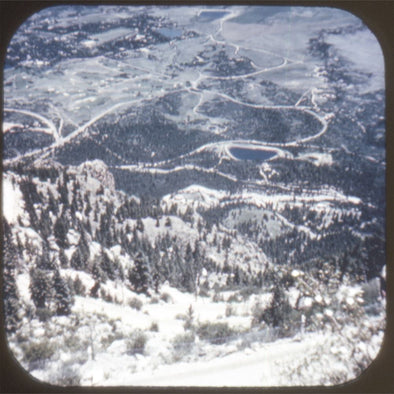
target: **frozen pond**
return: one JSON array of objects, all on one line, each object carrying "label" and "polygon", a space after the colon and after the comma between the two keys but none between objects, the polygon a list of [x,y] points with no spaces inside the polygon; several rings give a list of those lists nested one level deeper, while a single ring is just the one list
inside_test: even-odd
[{"label": "frozen pond", "polygon": [[273,150],[253,148],[235,147],[231,147],[230,150],[231,155],[240,160],[246,160],[265,161],[277,155],[277,152]]}]

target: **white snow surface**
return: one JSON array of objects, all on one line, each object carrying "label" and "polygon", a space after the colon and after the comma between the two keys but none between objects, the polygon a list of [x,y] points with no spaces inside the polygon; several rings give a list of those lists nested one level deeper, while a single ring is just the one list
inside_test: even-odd
[{"label": "white snow surface", "polygon": [[12,182],[12,178],[5,174],[3,180],[3,213],[9,224],[14,224],[17,222],[18,216],[23,216],[24,212],[24,203],[21,192],[17,184]]}]

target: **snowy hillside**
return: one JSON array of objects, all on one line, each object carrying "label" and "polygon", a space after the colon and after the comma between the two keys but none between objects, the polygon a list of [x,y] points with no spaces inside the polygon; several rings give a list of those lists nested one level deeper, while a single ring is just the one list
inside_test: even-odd
[{"label": "snowy hillside", "polygon": [[[23,23],[8,45],[4,71],[3,252],[4,304],[7,337],[10,348],[21,366],[37,379],[60,386],[272,386],[340,384],[358,377],[377,356],[384,337],[386,296],[385,289],[385,139],[383,58],[377,41],[361,21],[350,14],[329,8],[223,6],[149,7],[72,5],[46,8]],[[361,45],[366,53],[358,54]]]},{"label": "snowy hillside", "polygon": [[[184,199],[164,197],[161,204],[148,204],[135,197],[116,191],[107,168],[103,162],[66,168],[48,162],[30,168],[27,176],[8,171],[3,181],[9,196],[4,201],[7,263],[6,268],[14,279],[9,285],[12,300],[8,325],[10,345],[18,360],[37,378],[57,384],[108,385],[259,385],[328,384],[352,379],[376,356],[382,339],[384,324],[384,307],[377,289],[362,286],[327,263],[307,272],[280,265],[272,265],[255,243],[235,230],[229,230],[224,224],[211,226],[194,210],[202,205],[204,210],[230,197],[225,193],[216,193],[203,188],[191,187],[181,193]],[[349,358],[355,351],[358,356],[349,370]],[[171,201],[189,209],[178,212]],[[242,365],[235,360],[245,359]],[[237,376],[236,381],[228,376]]]}]

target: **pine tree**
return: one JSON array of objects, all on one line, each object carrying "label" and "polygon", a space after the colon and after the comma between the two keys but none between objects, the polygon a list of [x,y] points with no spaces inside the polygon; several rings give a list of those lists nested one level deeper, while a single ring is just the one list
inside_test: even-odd
[{"label": "pine tree", "polygon": [[72,297],[71,299],[70,289],[67,283],[60,275],[59,271],[55,271],[54,282],[55,298],[56,314],[59,316],[65,316],[71,314]]},{"label": "pine tree", "polygon": [[292,309],[290,305],[287,297],[284,291],[279,285],[274,288],[272,300],[270,306],[266,310],[263,318],[266,322],[274,327],[279,327],[286,330],[289,322],[289,317]]},{"label": "pine tree", "polygon": [[140,293],[148,294],[148,291],[150,283],[150,274],[148,265],[147,260],[143,254],[140,251],[135,258],[133,268],[129,270],[129,275],[128,275],[130,283],[135,292]]},{"label": "pine tree", "polygon": [[54,214],[57,214],[59,209],[57,202],[50,188],[48,188],[48,207],[50,211]]},{"label": "pine tree", "polygon": [[86,232],[81,225],[80,227],[79,225],[80,235],[81,233],[80,238],[78,244],[78,248],[81,258],[82,261],[86,262],[89,260],[90,254],[89,242],[88,241]]},{"label": "pine tree", "polygon": [[79,250],[80,249],[76,249],[72,255],[71,257],[70,264],[71,267],[76,270],[84,270],[86,267],[86,261],[84,261]]},{"label": "pine tree", "polygon": [[137,231],[144,232],[144,225],[141,218],[140,218],[138,219],[137,220],[136,227]]},{"label": "pine tree", "polygon": [[186,249],[184,259],[184,263],[181,269],[182,269],[181,280],[181,285],[186,291],[190,292],[194,291],[195,287],[195,283],[194,282],[195,278],[193,270],[194,265],[194,261],[193,252],[191,247],[189,243],[188,243],[186,247]]},{"label": "pine tree", "polygon": [[3,294],[4,306],[5,328],[7,333],[15,332],[18,326],[20,318],[19,317],[20,305],[15,276],[15,269],[17,254],[12,242],[12,237],[10,228],[6,220],[4,218],[4,236],[5,236],[3,260]]},{"label": "pine tree", "polygon": [[30,289],[31,297],[33,302],[37,308],[43,308],[47,307],[51,297],[52,282],[47,272],[38,268],[30,270]]},{"label": "pine tree", "polygon": [[97,260],[93,262],[91,273],[94,280],[96,281],[103,282],[107,279],[101,268],[101,260]]},{"label": "pine tree", "polygon": [[114,264],[106,252],[102,249],[101,250],[101,268],[107,275],[110,280],[115,280],[116,276],[115,273],[115,269]]},{"label": "pine tree", "polygon": [[46,250],[44,250],[42,256],[39,257],[37,261],[37,268],[41,269],[42,270],[54,270],[56,269],[56,265],[54,259],[52,259],[48,251]]},{"label": "pine tree", "polygon": [[60,248],[66,248],[68,245],[67,238],[68,228],[68,224],[65,216],[63,212],[62,214],[56,221],[54,227],[54,235],[56,239],[56,241]]},{"label": "pine tree", "polygon": [[60,266],[63,268],[68,268],[69,264],[68,258],[67,257],[64,251],[65,250],[61,248],[59,251],[59,258]]}]

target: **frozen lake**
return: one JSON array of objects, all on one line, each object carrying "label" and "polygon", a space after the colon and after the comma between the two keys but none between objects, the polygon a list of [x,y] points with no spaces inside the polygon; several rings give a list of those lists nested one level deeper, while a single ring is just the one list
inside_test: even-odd
[{"label": "frozen lake", "polygon": [[236,158],[242,160],[267,161],[265,160],[267,160],[273,157],[277,154],[277,152],[273,150],[259,149],[255,148],[233,147],[231,148],[230,149],[230,153]]}]

